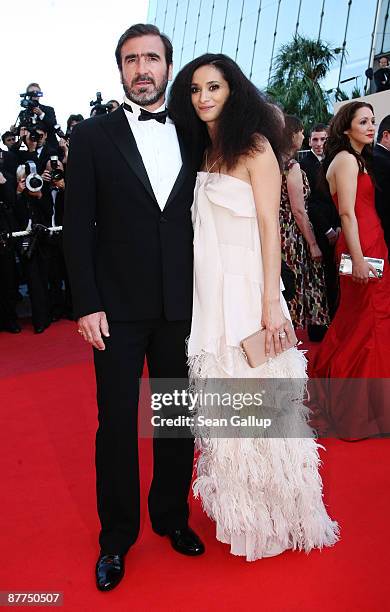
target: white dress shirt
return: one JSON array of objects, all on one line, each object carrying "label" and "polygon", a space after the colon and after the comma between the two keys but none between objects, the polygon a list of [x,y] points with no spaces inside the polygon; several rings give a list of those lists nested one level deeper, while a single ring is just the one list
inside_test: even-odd
[{"label": "white dress shirt", "polygon": [[[175,126],[168,116],[164,125],[156,120],[139,121],[138,117],[142,108],[125,97],[125,102],[131,107],[133,112],[123,109],[127,118],[141,156],[159,207],[163,210],[182,165],[182,160]],[[164,104],[153,112],[158,112],[166,109]]]}]

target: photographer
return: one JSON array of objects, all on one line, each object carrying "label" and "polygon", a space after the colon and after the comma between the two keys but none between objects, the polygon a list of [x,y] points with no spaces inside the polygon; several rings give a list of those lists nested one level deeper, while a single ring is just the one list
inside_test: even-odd
[{"label": "photographer", "polygon": [[[62,232],[56,232],[50,237],[49,242],[50,259],[49,264],[49,292],[50,314],[52,322],[57,321],[63,317],[72,318],[72,308],[70,288],[64,258],[62,240]],[[44,185],[42,191],[42,198],[45,210],[50,211],[50,226],[62,226],[64,213],[64,197],[65,183],[64,166],[55,155],[46,163],[46,168],[42,175],[44,181]],[[63,282],[65,287],[65,292],[62,291]]]},{"label": "photographer", "polygon": [[2,140],[3,144],[7,147],[8,151],[11,151],[14,146],[16,141],[16,137],[15,133],[10,131],[6,131],[2,136]]},{"label": "photographer", "polygon": [[109,111],[110,113],[116,110],[120,105],[118,101],[114,99],[110,100],[109,100],[106,105],[108,109],[108,113]]},{"label": "photographer", "polygon": [[65,139],[61,139],[54,147],[48,142],[48,137],[46,127],[43,123],[38,123],[35,127],[30,130],[23,128],[21,130],[27,150],[19,150],[17,153],[18,165],[23,164],[30,160],[35,162],[39,175],[45,170],[47,162],[52,155],[57,155],[60,160],[67,159],[68,145]]},{"label": "photographer", "polygon": [[42,193],[44,182],[42,178],[36,171],[35,162],[29,161],[24,165],[20,165],[17,170],[17,191],[15,211],[20,229],[33,231],[19,244],[19,254],[27,281],[32,311],[32,322],[36,334],[42,333],[50,324],[49,312],[48,281],[50,250],[44,228],[50,226],[51,222],[49,203]]},{"label": "photographer", "polygon": [[0,157],[0,330],[7,331],[11,333],[19,333],[21,330],[17,320],[16,307],[16,299],[18,287],[16,261],[15,256],[14,245],[10,234],[18,228],[14,214],[15,194],[11,178],[2,167],[2,157]]},{"label": "photographer", "polygon": [[67,122],[67,126],[65,138],[69,141],[70,137],[73,127],[79,123],[84,120],[84,119],[83,115],[79,114],[72,114],[68,117]]},{"label": "photographer", "polygon": [[43,124],[46,130],[48,142],[54,149],[57,145],[57,141],[54,128],[57,122],[54,108],[41,104],[40,100],[42,96],[42,92],[38,83],[31,83],[27,86],[26,93],[27,99],[32,101],[29,105],[29,111],[41,125]]}]

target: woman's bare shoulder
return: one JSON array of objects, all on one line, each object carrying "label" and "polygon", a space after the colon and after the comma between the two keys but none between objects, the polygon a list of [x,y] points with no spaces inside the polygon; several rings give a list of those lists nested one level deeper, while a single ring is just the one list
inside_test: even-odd
[{"label": "woman's bare shoulder", "polygon": [[355,156],[347,151],[343,150],[336,154],[329,167],[330,168],[332,166],[337,169],[337,168],[342,167],[343,169],[350,168],[351,170],[356,169],[358,172],[358,163]]}]

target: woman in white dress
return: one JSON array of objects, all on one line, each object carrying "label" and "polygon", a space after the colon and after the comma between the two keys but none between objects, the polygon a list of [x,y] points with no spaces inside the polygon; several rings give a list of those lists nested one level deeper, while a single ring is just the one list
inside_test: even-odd
[{"label": "woman in white dress", "polygon": [[[171,88],[169,111],[178,129],[202,161],[196,184],[192,211],[194,228],[194,294],[192,327],[188,344],[189,372],[192,385],[200,390],[208,380],[257,378],[306,380],[306,358],[297,348],[285,349],[290,336],[288,308],[281,293],[281,254],[279,224],[279,210],[281,183],[279,150],[283,128],[280,111],[266,100],[231,59],[223,55],[206,54],[181,69]],[[278,554],[290,548],[309,551],[313,548],[333,545],[338,540],[338,524],[330,519],[324,506],[319,466],[318,443],[311,437],[271,436],[255,437],[220,437],[207,435],[207,430],[198,430],[197,442],[199,453],[194,491],[200,496],[206,513],[216,522],[216,538],[229,545],[232,554],[245,556],[248,561]],[[266,353],[274,346],[277,356],[256,368],[250,368],[240,347],[240,341],[262,327],[266,329]],[[302,422],[299,431],[307,431],[305,411],[301,401],[295,417]]]}]

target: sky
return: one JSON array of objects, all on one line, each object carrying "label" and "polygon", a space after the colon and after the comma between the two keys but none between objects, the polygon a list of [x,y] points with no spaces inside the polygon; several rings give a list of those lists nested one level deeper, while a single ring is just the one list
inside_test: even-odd
[{"label": "sky", "polygon": [[113,98],[121,101],[124,96],[114,55],[116,44],[121,34],[132,24],[147,21],[148,0],[39,0],[35,2],[24,0],[1,0],[0,64],[2,79],[0,114],[0,133],[4,133],[14,123],[21,108],[19,93],[23,93],[30,82],[38,82],[43,92],[42,103],[54,107],[58,122],[65,132],[67,116],[74,113],[88,117],[90,112],[89,101],[96,99],[96,91],[102,91],[103,102]]}]

